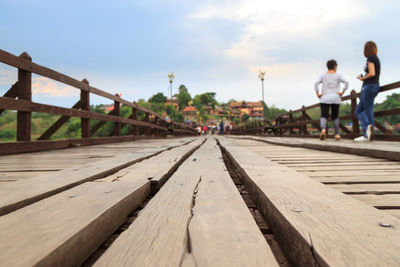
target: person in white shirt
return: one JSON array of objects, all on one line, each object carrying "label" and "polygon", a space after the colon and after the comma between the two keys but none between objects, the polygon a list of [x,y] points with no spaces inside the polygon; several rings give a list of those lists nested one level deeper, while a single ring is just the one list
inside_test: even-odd
[{"label": "person in white shirt", "polygon": [[[329,117],[329,109],[331,109],[331,116],[333,121],[335,132],[335,139],[340,141],[339,128],[340,124],[338,116],[339,114],[339,109],[341,101],[341,97],[348,88],[348,81],[343,78],[337,71],[337,62],[334,60],[329,60],[327,63],[328,72],[320,75],[318,79],[315,83],[315,89],[317,96],[320,100],[321,113],[321,117],[320,121],[321,129],[320,139],[325,140],[327,133],[327,121]],[[320,94],[319,86],[322,82],[322,88]],[[341,87],[340,83],[344,84],[343,90],[341,92]]]}]

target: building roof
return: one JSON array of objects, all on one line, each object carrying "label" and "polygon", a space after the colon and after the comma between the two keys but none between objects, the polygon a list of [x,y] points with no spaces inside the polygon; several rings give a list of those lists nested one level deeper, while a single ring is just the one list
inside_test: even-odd
[{"label": "building roof", "polygon": [[197,112],[197,111],[196,107],[192,106],[188,106],[184,108],[183,111],[184,112],[190,112],[194,111]]}]

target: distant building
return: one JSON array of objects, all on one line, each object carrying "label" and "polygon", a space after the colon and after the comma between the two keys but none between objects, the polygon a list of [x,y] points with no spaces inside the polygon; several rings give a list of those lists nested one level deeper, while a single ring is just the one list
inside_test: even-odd
[{"label": "distant building", "polygon": [[192,106],[188,106],[183,109],[183,114],[186,116],[195,116],[197,115],[197,111],[196,107]]},{"label": "distant building", "polygon": [[250,102],[243,101],[239,102],[232,102],[228,105],[232,110],[234,115],[240,113],[240,116],[243,116],[244,114],[248,114],[252,120],[253,119],[262,120],[263,116],[263,106],[261,101],[255,102]]}]

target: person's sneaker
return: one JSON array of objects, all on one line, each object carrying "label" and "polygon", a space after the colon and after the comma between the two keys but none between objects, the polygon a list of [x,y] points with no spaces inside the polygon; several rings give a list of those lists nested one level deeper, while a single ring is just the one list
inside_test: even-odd
[{"label": "person's sneaker", "polygon": [[373,127],[370,123],[370,125],[368,125],[366,132],[367,137],[368,141],[371,141],[373,138]]},{"label": "person's sneaker", "polygon": [[321,132],[320,136],[320,140],[325,140],[326,136],[326,131],[324,128]]},{"label": "person's sneaker", "polygon": [[365,136],[361,136],[354,139],[354,141],[358,142],[362,142],[369,141],[368,138],[365,137]]},{"label": "person's sneaker", "polygon": [[341,140],[341,136],[338,134],[337,133],[334,137],[336,141],[337,139],[337,141]]}]

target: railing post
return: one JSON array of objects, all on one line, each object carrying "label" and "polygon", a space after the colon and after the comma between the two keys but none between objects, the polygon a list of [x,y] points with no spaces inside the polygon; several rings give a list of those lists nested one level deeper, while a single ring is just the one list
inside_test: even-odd
[{"label": "railing post", "polygon": [[[87,91],[81,90],[80,100],[80,104],[81,110],[91,111],[90,110],[90,95],[89,91]],[[81,118],[81,137],[84,138],[89,138],[90,136],[90,119],[85,118]],[[83,79],[82,82],[88,85],[88,90],[89,88],[89,82],[85,79]]]},{"label": "railing post", "polygon": [[[115,122],[114,125],[114,135],[116,136],[120,136],[121,134],[121,122]],[[114,115],[118,117],[119,119],[120,115],[120,102],[116,100],[114,102]],[[115,96],[119,97],[119,94],[115,94]]]},{"label": "railing post", "polygon": [[[145,127],[145,135],[150,136],[151,133],[150,132],[151,128],[150,130],[150,127]],[[145,117],[144,121],[146,122],[149,122],[149,113],[147,113],[146,112]]]},{"label": "railing post", "polygon": [[[294,122],[292,110],[290,110],[289,113],[289,124],[293,123]],[[289,129],[289,133],[290,135],[294,134],[293,127],[290,127]]]},{"label": "railing post", "polygon": [[356,91],[354,90],[352,90],[350,95],[351,97],[351,113],[353,118],[352,120],[353,136],[355,137],[359,135],[360,135],[359,124],[359,122],[357,116],[356,117],[355,112],[357,105],[357,100]]},{"label": "railing post", "polygon": [[[158,126],[159,126],[160,122],[159,124],[159,119],[160,118],[156,117],[154,119],[154,124]],[[155,129],[154,131],[154,135],[156,136],[159,136],[160,134],[159,129]]]},{"label": "railing post", "polygon": [[[138,112],[138,110],[136,108],[132,107],[132,118],[133,120],[137,120]],[[134,125],[132,125],[132,135],[138,135],[138,126]]]},{"label": "railing post", "polygon": [[[32,101],[32,73],[22,69],[18,69],[18,87],[17,92],[19,100],[23,100]],[[19,111],[17,113],[17,141],[31,141],[31,112]],[[32,58],[25,52],[18,57],[32,62]]]},{"label": "railing post", "polygon": [[304,135],[308,134],[307,129],[307,124],[304,122],[307,121],[308,117],[306,113],[306,109],[304,105],[302,107],[302,131],[301,131],[303,135]]}]

